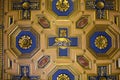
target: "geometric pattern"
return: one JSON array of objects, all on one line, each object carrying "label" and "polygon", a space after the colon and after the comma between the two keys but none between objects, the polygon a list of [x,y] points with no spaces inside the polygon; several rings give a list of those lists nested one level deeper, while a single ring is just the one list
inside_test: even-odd
[{"label": "geometric pattern", "polygon": [[0,80],[24,80],[22,79],[31,80],[88,80],[120,80],[116,78],[120,75],[120,60],[117,59],[120,57],[120,19],[119,15],[120,10],[119,6],[120,2],[119,0],[4,0],[0,0],[0,5],[2,1],[4,1],[4,7],[0,8],[4,10],[4,14],[0,14],[4,17],[4,24],[3,22],[4,29],[2,29],[1,39],[3,39],[3,43],[2,43],[0,48],[1,56],[0,60],[2,60],[0,71]]},{"label": "geometric pattern", "polygon": [[13,5],[12,8],[14,10],[22,10],[22,16],[21,14],[23,20],[24,19],[30,19],[31,17],[31,12],[29,11],[34,10],[39,10],[40,8],[39,9],[40,5],[39,2],[40,4],[39,0],[34,0],[36,1],[32,0],[22,0],[22,2],[17,1],[13,1],[12,4]]},{"label": "geometric pattern", "polygon": [[77,56],[77,60],[78,64],[82,66],[84,68],[88,69],[89,67],[89,62],[85,57],[81,55],[82,56]]},{"label": "geometric pattern", "polygon": [[96,52],[94,53],[100,54],[104,54],[111,48],[112,44],[111,37],[105,32],[95,32],[90,38],[90,47]]},{"label": "geometric pattern", "polygon": [[52,10],[59,16],[68,16],[73,10],[74,6],[73,5],[73,1],[71,0],[53,0],[52,3]]},{"label": "geometric pattern", "polygon": [[38,68],[44,68],[47,64],[48,66],[48,64],[50,61],[50,56],[46,55],[45,55],[39,59],[38,64]]},{"label": "geometric pattern", "polygon": [[57,37],[50,37],[48,38],[49,42],[49,46],[55,46],[56,48],[56,46],[60,49],[58,50],[59,56],[68,56],[68,47],[74,47],[78,46],[78,38],[76,37],[68,37],[68,29],[66,28],[59,28],[58,32],[59,36]]},{"label": "geometric pattern", "polygon": [[39,80],[40,79],[39,76],[30,76],[30,70],[29,66],[20,66],[20,75],[18,76],[14,76],[13,75],[12,80]]},{"label": "geometric pattern", "polygon": [[106,19],[107,17],[106,10],[115,10],[116,8],[115,4],[115,0],[86,0],[86,10],[96,10],[96,18],[99,19]]},{"label": "geometric pattern", "polygon": [[97,69],[97,75],[99,76],[90,76],[89,75],[88,80],[118,80],[116,76],[117,75],[110,75],[109,77],[108,72],[107,66],[98,66]]},{"label": "geometric pattern", "polygon": [[28,54],[33,51],[36,47],[36,38],[32,32],[28,31],[21,31],[16,37],[16,46],[19,51],[23,54]]},{"label": "geometric pattern", "polygon": [[[29,28],[21,27],[17,28],[19,27],[16,27],[15,31],[10,33],[9,36],[11,37],[8,37],[10,44],[10,50],[12,50],[13,51],[15,55],[18,55],[16,56],[23,58],[21,57],[26,57],[30,58],[31,57],[35,54],[38,49],[39,51],[39,47],[40,49],[38,42],[39,44],[39,34],[36,32],[35,31],[33,28]],[[10,41],[11,39],[11,43]]]},{"label": "geometric pattern", "polygon": [[41,26],[42,27],[46,29],[46,28],[50,28],[50,23],[46,17],[42,15],[38,15],[38,22]]},{"label": "geometric pattern", "polygon": [[99,25],[95,25],[89,32],[88,34],[87,32],[87,37],[90,39],[87,39],[87,48],[93,55],[94,56],[98,58],[96,59],[100,58],[102,59],[104,58],[113,57],[116,53],[117,51],[118,53],[119,45],[118,43],[119,37],[118,35],[119,33],[109,25],[105,24],[107,25],[101,24],[97,24]]},{"label": "geometric pattern", "polygon": [[76,23],[76,28],[81,29],[83,29],[88,23],[88,17],[86,16],[82,16]]},{"label": "geometric pattern", "polygon": [[59,69],[53,74],[52,79],[53,80],[75,80],[75,77],[69,70],[65,69]]}]

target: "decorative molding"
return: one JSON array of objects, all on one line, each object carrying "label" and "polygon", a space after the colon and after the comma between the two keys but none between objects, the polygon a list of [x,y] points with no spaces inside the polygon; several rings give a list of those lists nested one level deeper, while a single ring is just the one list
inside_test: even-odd
[{"label": "decorative molding", "polygon": [[104,54],[110,49],[112,45],[112,41],[110,35],[109,35],[105,32],[100,31],[98,32],[93,33],[93,34],[90,38],[90,47],[94,50],[96,54]]},{"label": "decorative molding", "polygon": [[98,66],[97,69],[97,76],[88,76],[88,80],[108,80],[106,79],[111,80],[118,80],[117,75],[109,75],[108,72],[108,67],[106,66]]},{"label": "decorative molding", "polygon": [[42,28],[43,27],[45,29],[51,28],[50,27],[50,23],[48,19],[43,15],[37,15],[38,19],[39,26],[40,24]]},{"label": "decorative molding", "polygon": [[[88,34],[87,32],[87,37],[90,38],[86,40],[87,42],[87,49],[96,57],[100,59],[107,58],[111,58],[119,49],[118,44],[119,46],[119,41],[118,43],[119,38],[118,34],[120,34],[115,30],[110,27],[112,26],[106,25],[95,25],[93,29],[91,29],[91,32],[90,30]],[[101,40],[102,38],[102,41],[97,41],[100,40]],[[99,37],[102,36],[104,37]]]},{"label": "decorative molding", "polygon": [[39,59],[37,65],[38,63],[38,68],[43,68],[47,66],[50,61],[50,56],[46,55],[43,56]]},{"label": "decorative molding", "polygon": [[32,28],[27,27],[29,28],[23,27],[17,27],[15,31],[10,33],[8,38],[10,42],[10,50],[12,50],[15,54],[17,56],[20,58],[29,58],[33,56],[36,52],[37,51],[40,49],[39,43],[40,43],[39,39],[40,35]]},{"label": "decorative molding", "polygon": [[114,11],[116,10],[116,0],[109,0],[111,1],[103,0],[95,0],[89,1],[91,0],[86,0],[86,5],[85,3],[86,10],[95,10],[96,12],[95,16],[96,14],[96,19],[107,19],[108,17],[107,11],[109,10]]},{"label": "decorative molding", "polygon": [[88,16],[82,16],[76,23],[76,28],[81,29],[83,29],[85,26],[86,28],[86,26],[88,23]]},{"label": "decorative molding", "polygon": [[120,68],[120,58],[118,58],[118,64],[117,62],[118,65],[119,70]]},{"label": "decorative molding", "polygon": [[74,5],[72,0],[53,0],[52,3],[52,10],[59,16],[67,16],[73,11]]},{"label": "decorative molding", "polygon": [[41,78],[38,76],[31,76],[30,73],[30,67],[28,66],[20,66],[20,70],[18,71],[20,71],[20,75],[18,77],[17,75],[12,77],[12,80],[30,80],[28,79],[33,80],[39,80]]},{"label": "decorative molding", "polygon": [[0,68],[0,79],[3,79],[3,74],[4,76],[3,70],[3,66],[4,68],[3,64],[3,60],[4,62],[3,57],[3,30],[1,24],[0,27],[0,65],[1,63]]},{"label": "decorative molding", "polygon": [[81,66],[86,69],[90,69],[90,63],[88,59],[82,55],[79,55],[75,58],[77,59],[77,63]]},{"label": "decorative molding", "polygon": [[58,56],[60,57],[65,56],[69,56],[68,53],[69,55],[68,51],[69,52],[68,48],[71,47],[77,47],[78,45],[78,37],[69,37],[68,32],[68,28],[59,28],[58,31],[58,37],[49,37],[48,40],[48,45],[51,47],[56,47],[57,45],[58,51]]},{"label": "decorative molding", "polygon": [[25,0],[20,1],[22,2],[13,0],[12,2],[11,0],[12,4],[11,2],[12,6],[12,10],[21,10],[22,13],[21,14],[22,19],[27,20],[31,19],[31,10],[39,10],[40,8],[40,1],[38,0],[33,1]]},{"label": "decorative molding", "polygon": [[80,1],[78,0],[48,0],[50,1],[46,0],[46,4],[47,2],[46,6],[46,10],[53,16],[58,19],[58,18],[61,19],[65,19],[65,21],[68,17],[72,17],[72,15],[76,13],[78,9],[79,11],[80,8],[79,7]]},{"label": "decorative molding", "polygon": [[[75,69],[69,66],[57,66],[52,70],[51,71],[48,76],[48,80],[59,80],[60,79],[59,76],[65,77],[63,78],[66,80],[65,78],[67,78],[69,80],[76,80],[81,79],[80,74],[77,73],[79,72],[75,72],[78,70],[73,70]],[[66,74],[65,76],[63,75]]]}]

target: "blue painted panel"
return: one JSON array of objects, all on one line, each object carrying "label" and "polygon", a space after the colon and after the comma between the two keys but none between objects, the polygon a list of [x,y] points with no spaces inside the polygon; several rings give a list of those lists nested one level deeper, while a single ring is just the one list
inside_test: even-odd
[{"label": "blue painted panel", "polygon": [[26,72],[26,76],[29,76],[29,72],[30,72],[29,66],[21,66],[20,67],[21,76],[24,76],[24,67],[27,67],[25,68],[29,71]]},{"label": "blue painted panel", "polygon": [[[58,53],[59,53],[59,56],[68,56],[68,47],[71,47],[72,46],[72,47],[75,47],[78,46],[78,38],[77,37],[71,37],[70,38],[68,37],[68,28],[60,28],[58,29],[58,37],[50,37],[50,38],[48,38],[48,41],[49,43],[48,44],[49,46],[55,46],[59,48]],[[55,42],[55,40],[56,38],[65,38],[66,40],[68,40],[68,42],[65,41]],[[65,30],[65,32],[61,32],[62,30]],[[66,47],[66,49],[63,49],[62,47]],[[62,35],[62,34],[64,34]],[[69,41],[69,40],[71,40]],[[61,35],[60,35],[61,34]],[[70,42],[71,41],[71,42]]]},{"label": "blue painted panel", "polygon": [[60,69],[54,73],[52,77],[52,80],[57,80],[58,75],[62,74],[66,74],[70,79],[71,80],[75,80],[75,78],[73,74],[69,71],[66,69]]},{"label": "blue painted panel", "polygon": [[49,37],[49,46],[53,46],[55,42],[55,37],[51,37],[50,39]]},{"label": "blue painted panel", "polygon": [[68,0],[68,1],[70,5],[69,9],[67,11],[63,12],[59,11],[56,7],[56,4],[58,0],[53,0],[52,3],[52,10],[59,16],[67,16],[73,11],[74,7],[72,0]]},{"label": "blue painted panel", "polygon": [[68,49],[66,48],[67,49],[63,49],[59,48],[59,56],[68,56]]},{"label": "blue painted panel", "polygon": [[[27,53],[28,54],[33,51],[36,47],[36,38],[34,34],[33,36],[33,33],[29,31],[22,31],[17,35],[16,40],[16,46],[18,49],[22,54],[26,54]],[[19,39],[23,36],[25,35],[28,35],[32,40],[32,44],[30,48],[26,49],[21,48],[19,45]]]},{"label": "blue painted panel", "polygon": [[[97,53],[105,54],[111,47],[112,45],[111,37],[105,32],[95,32],[90,38],[90,47]],[[106,48],[102,49],[97,48],[94,43],[96,38],[97,37],[102,35],[105,36],[107,38],[108,44]]]},{"label": "blue painted panel", "polygon": [[72,42],[70,42],[70,46],[74,47],[78,46],[78,38],[70,38],[68,39]]}]

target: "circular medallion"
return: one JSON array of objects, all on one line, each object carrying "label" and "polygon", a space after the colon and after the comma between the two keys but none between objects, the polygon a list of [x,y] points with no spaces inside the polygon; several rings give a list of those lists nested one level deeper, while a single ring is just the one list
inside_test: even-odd
[{"label": "circular medallion", "polygon": [[23,2],[22,6],[24,10],[25,9],[29,9],[30,7],[30,3],[28,2]]},{"label": "circular medallion", "polygon": [[103,9],[105,5],[104,6],[104,2],[100,1],[96,3],[96,7],[99,9]]},{"label": "circular medallion", "polygon": [[[69,16],[70,14],[71,13],[72,13],[74,9],[74,4],[73,6],[74,2],[75,1],[69,0],[52,0],[52,11],[58,16]],[[49,7],[51,7],[50,5]],[[50,2],[51,2],[51,1],[50,0]]]},{"label": "circular medallion", "polygon": [[32,44],[32,40],[29,36],[25,35],[20,38],[18,44],[19,42],[19,46],[23,49],[27,49],[30,48]]},{"label": "circular medallion", "polygon": [[58,0],[56,4],[56,8],[60,11],[62,12],[66,12],[69,8],[70,6],[68,0]]},{"label": "circular medallion", "polygon": [[90,38],[90,48],[94,51],[96,52],[94,53],[101,54],[105,54],[112,46],[112,40],[110,35],[109,37],[109,34],[103,31],[101,31],[93,33],[91,37]]},{"label": "circular medallion", "polygon": [[108,44],[108,41],[106,37],[102,35],[101,35],[97,37],[96,38],[94,43],[97,48],[102,49],[106,48]]},{"label": "circular medallion", "polygon": [[67,76],[69,75],[64,74],[60,74],[59,76],[58,74],[57,80],[69,80],[71,79]]}]

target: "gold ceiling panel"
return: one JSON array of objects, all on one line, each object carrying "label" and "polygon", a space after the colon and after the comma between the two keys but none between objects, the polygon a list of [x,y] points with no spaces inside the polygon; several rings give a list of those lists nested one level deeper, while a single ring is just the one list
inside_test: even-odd
[{"label": "gold ceiling panel", "polygon": [[[4,0],[4,23],[0,24],[0,40],[0,63],[3,64],[0,68],[0,72],[2,76],[0,76],[0,80],[19,80],[23,79],[38,80],[62,80],[60,79],[69,80],[104,80],[108,79],[113,80],[120,80],[120,9],[119,4],[120,6],[120,0]],[[2,68],[4,71],[3,73]],[[1,23],[1,17],[0,20]],[[3,33],[3,38],[2,36]]]}]

